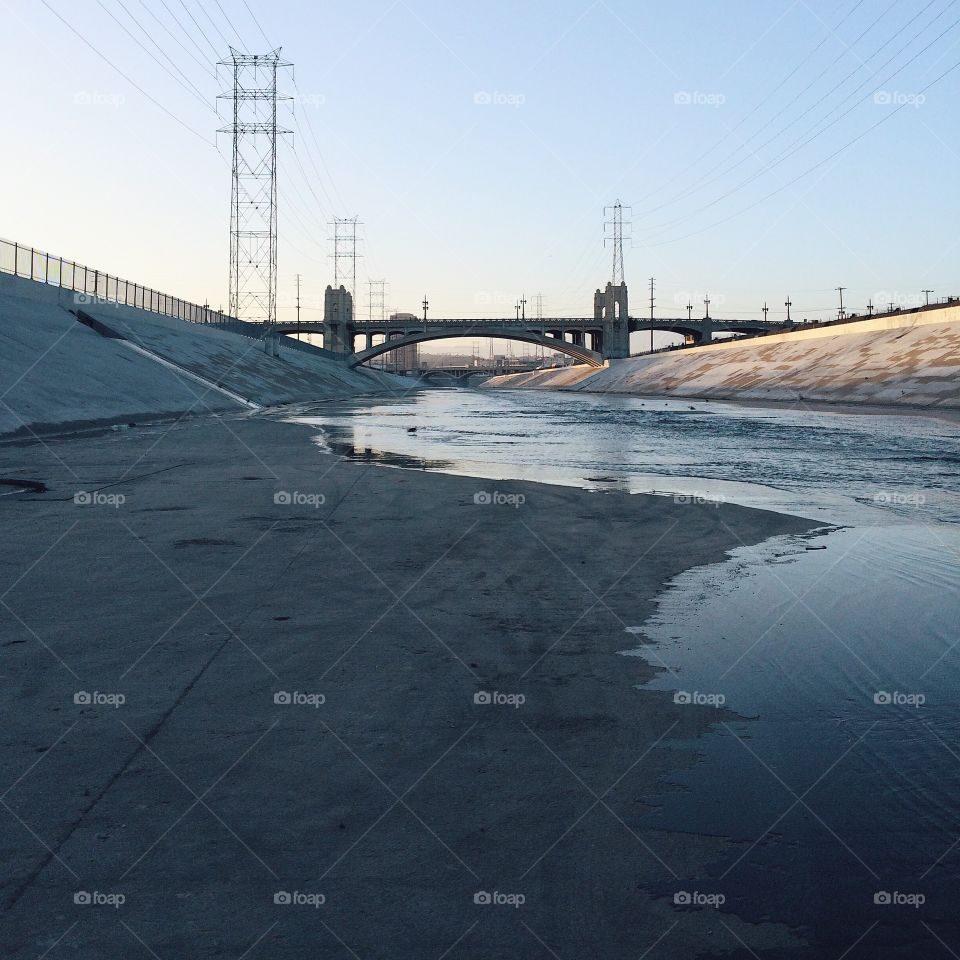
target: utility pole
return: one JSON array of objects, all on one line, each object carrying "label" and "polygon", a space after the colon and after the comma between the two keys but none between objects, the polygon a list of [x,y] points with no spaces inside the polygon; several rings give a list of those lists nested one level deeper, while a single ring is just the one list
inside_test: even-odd
[{"label": "utility pole", "polygon": [[868,312],[868,316],[872,316],[875,308],[871,298],[868,304],[867,308]]},{"label": "utility pole", "polygon": [[925,305],[928,306],[930,305],[930,295],[936,291],[926,289],[922,291],[925,296]]},{"label": "utility pole", "polygon": [[231,102],[231,123],[216,132],[232,134],[232,185],[231,192],[229,310],[233,317],[270,326],[276,321],[277,248],[277,139],[292,132],[278,126],[278,101],[292,99],[277,93],[278,70],[293,66],[280,58],[280,48],[261,55],[246,54],[230,46],[230,58],[218,63],[232,71],[232,89],[217,97]]},{"label": "utility pole", "polygon": [[423,320],[426,325],[427,319],[429,305],[429,302],[425,294],[422,304],[423,308]]},{"label": "utility pole", "polygon": [[764,318],[764,322],[768,322],[769,307],[765,301],[763,309]]},{"label": "utility pole", "polygon": [[520,317],[521,304],[519,299],[515,305],[516,319],[519,323]]},{"label": "utility pole", "polygon": [[839,292],[839,304],[838,319],[845,319],[845,313],[843,305],[843,293],[847,288],[841,286],[835,289]]},{"label": "utility pole", "polygon": [[525,294],[522,294],[520,303],[521,305],[521,319],[525,321],[525,307],[527,302],[525,298]]},{"label": "utility pole", "polygon": [[786,321],[788,325],[792,323],[791,314],[792,300],[789,296],[785,303],[787,310],[787,317]]},{"label": "utility pole", "polygon": [[298,272],[296,276],[296,312],[297,332],[296,336],[298,341],[300,340],[300,294],[301,276]]},{"label": "utility pole", "polygon": [[692,320],[692,311],[693,307],[692,303],[688,298],[688,303],[686,307],[688,314],[688,321]]},{"label": "utility pole", "polygon": [[650,277],[650,298],[649,302],[650,310],[650,320],[651,324],[650,331],[650,353],[654,352],[654,330],[653,323],[654,319],[655,297],[655,277]]}]

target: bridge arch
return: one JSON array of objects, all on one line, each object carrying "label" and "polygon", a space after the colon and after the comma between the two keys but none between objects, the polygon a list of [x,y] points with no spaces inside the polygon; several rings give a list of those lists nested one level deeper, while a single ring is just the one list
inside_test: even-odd
[{"label": "bridge arch", "polygon": [[581,344],[574,344],[561,339],[545,335],[536,330],[523,330],[468,332],[461,328],[442,328],[435,330],[417,331],[392,340],[388,339],[382,343],[373,347],[353,354],[347,358],[351,367],[359,366],[380,355],[407,346],[436,340],[462,338],[466,336],[487,337],[529,343],[571,356],[583,363],[598,367],[603,366],[604,359],[601,354]]}]

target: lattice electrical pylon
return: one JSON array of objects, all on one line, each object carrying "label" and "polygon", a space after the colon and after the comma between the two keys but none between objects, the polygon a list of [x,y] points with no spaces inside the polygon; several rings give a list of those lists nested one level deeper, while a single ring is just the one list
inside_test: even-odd
[{"label": "lattice electrical pylon", "polygon": [[368,296],[368,316],[371,321],[378,321],[383,322],[386,318],[386,280],[368,280],[369,291]]},{"label": "lattice electrical pylon", "polygon": [[[624,233],[624,221],[623,216],[624,210],[629,210],[633,208],[623,206],[618,199],[612,207],[606,207],[604,211],[606,217],[608,211],[612,211],[612,218],[605,221],[605,246],[608,242],[613,244],[613,259],[612,282],[615,287],[625,282],[624,275],[623,242],[625,238]],[[627,227],[630,228],[630,221],[627,221]]]},{"label": "lattice electrical pylon", "polygon": [[356,311],[356,261],[358,256],[357,249],[357,228],[360,222],[357,216],[350,218],[336,218],[330,222],[334,232],[333,236],[334,252],[330,255],[334,262],[334,287],[339,288],[342,284],[350,294]]},{"label": "lattice electrical pylon", "polygon": [[232,102],[232,122],[217,132],[232,134],[232,178],[230,232],[230,313],[239,319],[271,324],[276,321],[277,246],[277,139],[293,132],[278,126],[278,101],[292,99],[277,93],[278,70],[293,66],[280,58],[280,48],[258,55],[243,53],[231,47],[230,58],[219,63],[232,71],[232,89],[217,97]]}]

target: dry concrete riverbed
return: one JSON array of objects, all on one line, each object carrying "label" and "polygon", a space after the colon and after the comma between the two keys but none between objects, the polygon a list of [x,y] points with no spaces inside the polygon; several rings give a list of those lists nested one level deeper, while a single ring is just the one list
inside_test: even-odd
[{"label": "dry concrete riverbed", "polygon": [[650,828],[648,815],[671,806],[681,772],[697,765],[697,740],[734,713],[709,703],[677,703],[645,659],[619,655],[667,582],[692,567],[722,561],[730,549],[781,535],[801,547],[815,522],[737,506],[397,470],[325,454],[303,426],[241,417],[166,424],[0,449],[0,475],[41,481],[48,488],[4,496],[1,623],[3,957],[486,957],[814,957],[803,929],[709,900],[717,871],[749,843],[675,826]]}]

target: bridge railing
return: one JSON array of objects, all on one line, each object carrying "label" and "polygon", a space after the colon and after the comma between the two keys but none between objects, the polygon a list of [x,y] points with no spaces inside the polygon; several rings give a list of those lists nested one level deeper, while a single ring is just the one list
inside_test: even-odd
[{"label": "bridge railing", "polygon": [[102,301],[124,305],[195,323],[214,324],[234,319],[206,305],[199,305],[87,266],[18,243],[0,239],[0,272],[40,282],[74,292],[88,301]]}]

